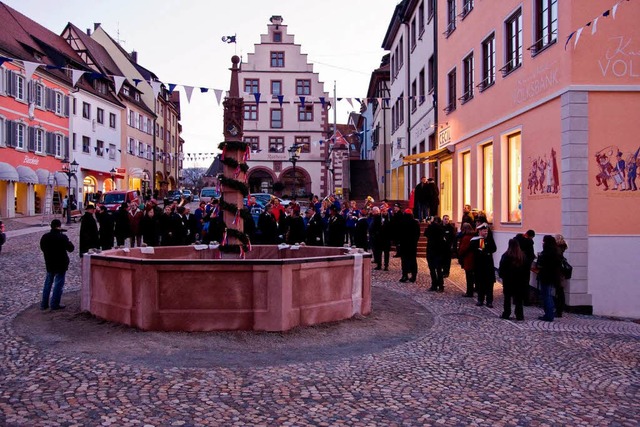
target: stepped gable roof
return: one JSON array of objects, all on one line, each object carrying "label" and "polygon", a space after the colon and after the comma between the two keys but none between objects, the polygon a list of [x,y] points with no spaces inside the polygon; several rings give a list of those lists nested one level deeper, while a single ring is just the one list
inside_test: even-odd
[{"label": "stepped gable roof", "polygon": [[[2,31],[0,31],[0,50],[5,51],[7,55],[21,60],[61,67],[67,67],[71,65],[79,69],[87,68],[85,63],[79,58],[74,50],[65,42],[63,38],[3,3],[0,3],[0,22],[2,22]],[[38,69],[66,82],[72,81],[63,70],[40,68]]]}]

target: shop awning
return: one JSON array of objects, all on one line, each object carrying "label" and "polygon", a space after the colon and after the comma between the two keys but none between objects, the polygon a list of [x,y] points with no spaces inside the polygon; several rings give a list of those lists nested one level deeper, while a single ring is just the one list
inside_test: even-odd
[{"label": "shop awning", "polygon": [[133,178],[138,178],[144,180],[148,180],[148,174],[141,168],[130,168],[129,171],[129,176]]},{"label": "shop awning", "polygon": [[39,183],[37,174],[30,168],[26,166],[21,165],[16,168],[19,178],[19,182],[33,184],[37,184]]},{"label": "shop awning", "polygon": [[0,180],[9,181],[18,181],[19,179],[18,173],[15,168],[11,165],[7,163],[3,162],[0,162]]},{"label": "shop awning", "polygon": [[69,180],[66,174],[62,172],[56,172],[54,176],[54,178],[56,182],[56,186],[61,187],[67,187],[69,182]]},{"label": "shop awning", "polygon": [[45,169],[40,168],[35,171],[38,178],[38,183],[44,185],[48,185],[49,183],[49,178],[50,174],[53,174],[51,172]]},{"label": "shop awning", "polygon": [[408,166],[425,163],[431,163],[436,162],[439,158],[443,156],[454,152],[454,147],[450,146],[446,146],[435,150],[425,152],[406,156],[402,159],[404,166]]}]

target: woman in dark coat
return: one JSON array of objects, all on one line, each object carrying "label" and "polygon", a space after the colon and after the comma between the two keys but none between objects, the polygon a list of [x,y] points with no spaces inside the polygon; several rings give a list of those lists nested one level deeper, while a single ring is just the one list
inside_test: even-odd
[{"label": "woman in dark coat", "polygon": [[466,280],[466,290],[465,297],[473,297],[474,293],[475,280],[474,275],[474,255],[470,248],[471,241],[475,234],[470,223],[463,223],[461,229],[458,239],[459,243],[458,252],[458,259],[461,266],[465,272]]},{"label": "woman in dark coat", "polygon": [[99,233],[100,243],[100,247],[104,250],[112,249],[114,241],[114,219],[105,206],[100,206],[100,212],[96,214],[97,220],[100,226]]},{"label": "woman in dark coat", "polygon": [[415,282],[417,278],[418,267],[417,262],[417,246],[420,235],[420,226],[418,221],[414,217],[411,209],[406,209],[402,217],[402,221],[400,227],[400,232],[399,241],[401,248],[401,263],[402,275],[400,282],[406,282],[408,281]]},{"label": "woman in dark coat", "polygon": [[129,213],[128,206],[128,202],[123,202],[119,209],[115,213],[115,234],[117,246],[121,247],[125,245],[125,239],[129,237],[131,233]]},{"label": "woman in dark coat", "polygon": [[504,295],[504,309],[501,318],[505,319],[509,319],[511,314],[511,300],[514,303],[516,320],[520,321],[524,320],[523,307],[524,294],[527,290],[520,279],[525,273],[529,271],[530,267],[526,265],[526,258],[524,253],[520,248],[519,242],[515,239],[509,239],[508,248],[502,256],[499,264],[498,275],[502,279]]},{"label": "woman in dark coat", "polygon": [[92,203],[85,208],[85,212],[81,218],[79,236],[80,243],[79,246],[79,251],[80,257],[90,249],[93,248],[99,248],[100,244],[99,233],[97,223],[94,217],[95,207]]},{"label": "woman in dark coat", "polygon": [[554,237],[550,235],[545,235],[543,239],[543,250],[539,254],[536,262],[537,278],[541,288],[541,295],[543,300],[544,314],[538,319],[550,322],[554,320],[555,311],[554,302],[552,294],[552,290],[560,286],[562,278],[561,271],[562,257],[556,241]]},{"label": "woman in dark coat", "polygon": [[143,242],[148,246],[158,246],[159,240],[159,224],[158,226],[159,219],[156,215],[156,210],[151,206],[147,206],[141,219],[140,220],[140,231],[142,235]]},{"label": "woman in dark coat", "polygon": [[495,270],[493,256],[497,249],[494,239],[487,223],[482,223],[477,228],[478,235],[473,238],[470,243],[470,250],[474,255],[474,274],[478,297],[477,307],[486,304],[488,308],[493,308],[493,287],[495,283]]}]

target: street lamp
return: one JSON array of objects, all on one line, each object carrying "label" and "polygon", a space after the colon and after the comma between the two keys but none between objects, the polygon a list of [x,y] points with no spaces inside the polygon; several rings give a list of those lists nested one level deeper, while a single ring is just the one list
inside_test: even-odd
[{"label": "street lamp", "polygon": [[292,197],[296,197],[296,182],[297,178],[296,173],[296,164],[300,157],[299,155],[301,147],[294,143],[289,149],[289,160],[293,166],[293,192]]},{"label": "street lamp", "polygon": [[110,171],[113,186],[113,190],[116,190],[116,183],[115,179],[117,171],[115,168],[112,168]]},{"label": "street lamp", "polygon": [[68,158],[65,158],[62,162],[62,171],[67,175],[68,179],[67,209],[67,214],[66,225],[71,223],[71,177],[75,175],[78,169],[79,164],[76,161],[70,162]]}]

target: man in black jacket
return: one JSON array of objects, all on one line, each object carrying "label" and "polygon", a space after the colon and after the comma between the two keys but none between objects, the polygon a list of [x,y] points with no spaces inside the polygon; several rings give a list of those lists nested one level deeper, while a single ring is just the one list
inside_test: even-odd
[{"label": "man in black jacket", "polygon": [[530,297],[530,288],[529,284],[530,280],[530,269],[531,266],[536,257],[534,249],[534,243],[535,231],[531,229],[524,233],[520,233],[515,236],[515,239],[518,243],[525,256],[525,265],[529,267],[529,268],[523,270],[523,275],[519,280],[519,286],[523,286],[520,288],[525,290],[523,297],[523,305],[527,306],[531,306]]},{"label": "man in black jacket", "polygon": [[[41,309],[44,310],[51,308],[51,310],[58,310],[66,307],[60,304],[66,274],[69,264],[69,257],[67,253],[74,251],[74,246],[63,232],[60,220],[54,219],[51,223],[51,231],[43,235],[40,242],[40,247],[44,255],[45,263],[47,272],[42,294]],[[50,298],[52,284],[53,286],[53,293]]]}]

